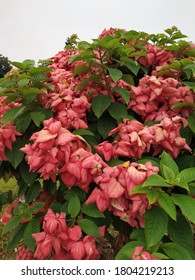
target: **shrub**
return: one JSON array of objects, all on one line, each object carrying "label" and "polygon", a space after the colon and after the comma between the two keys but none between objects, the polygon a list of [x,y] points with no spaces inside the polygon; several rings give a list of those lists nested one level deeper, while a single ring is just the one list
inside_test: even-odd
[{"label": "shrub", "polygon": [[8,250],[19,246],[17,259],[182,259],[194,259],[195,189],[195,160],[194,156],[195,108],[195,48],[193,44],[184,40],[185,36],[175,26],[160,34],[149,34],[132,30],[114,29],[105,30],[91,43],[79,40],[75,34],[69,40],[64,49],[49,60],[35,65],[34,61],[11,62],[15,68],[0,80],[0,118],[1,122],[0,137],[1,178],[15,177],[19,187],[17,195],[5,193],[0,194],[0,206],[9,203],[0,220],[4,224],[3,233],[11,232]]}]

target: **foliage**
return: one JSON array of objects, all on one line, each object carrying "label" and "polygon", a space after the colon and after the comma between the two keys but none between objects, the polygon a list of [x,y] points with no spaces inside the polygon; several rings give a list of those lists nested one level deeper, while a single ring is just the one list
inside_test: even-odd
[{"label": "foliage", "polygon": [[19,246],[17,259],[189,259],[194,259],[195,183],[194,135],[195,131],[195,48],[193,44],[184,40],[185,36],[175,26],[160,34],[149,34],[132,30],[114,29],[105,30],[91,43],[79,40],[75,34],[68,38],[64,49],[47,62],[41,62],[37,67],[32,59],[21,62],[12,62],[14,69],[0,80],[0,126],[0,142],[1,178],[15,177],[19,188],[16,197],[5,193],[0,193],[0,206],[8,205],[1,218],[4,234],[11,233],[8,248],[12,249]]},{"label": "foliage", "polygon": [[4,77],[6,73],[10,71],[12,67],[7,57],[4,57],[1,53],[0,55],[0,78],[3,78]]}]

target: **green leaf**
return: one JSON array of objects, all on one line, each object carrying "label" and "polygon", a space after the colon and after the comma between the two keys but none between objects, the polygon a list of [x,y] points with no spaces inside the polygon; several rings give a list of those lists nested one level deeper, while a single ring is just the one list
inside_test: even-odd
[{"label": "green leaf", "polygon": [[138,73],[140,69],[140,64],[135,61],[133,63],[127,62],[124,63],[124,64],[127,68],[131,70],[134,75],[137,76]]},{"label": "green leaf", "polygon": [[122,78],[123,72],[118,69],[112,68],[108,68],[108,71],[110,76],[114,82],[115,82]]},{"label": "green leaf", "polygon": [[128,104],[130,100],[130,91],[127,89],[115,87],[114,90],[122,97],[126,104]]},{"label": "green leaf", "polygon": [[46,93],[42,90],[38,88],[32,87],[26,87],[25,89],[25,87],[21,89],[21,91],[25,98],[26,97],[31,96],[35,96],[39,94],[43,94]]},{"label": "green leaf", "polygon": [[149,204],[153,204],[157,199],[159,195],[159,191],[158,191],[155,189],[152,190],[148,189],[147,190],[146,195],[148,199],[149,203]]},{"label": "green leaf", "polygon": [[89,67],[84,65],[79,65],[75,67],[73,73],[74,77],[75,76],[79,74],[89,72]]},{"label": "green leaf", "polygon": [[82,135],[94,136],[94,133],[92,131],[83,129],[77,129],[79,130],[74,130],[72,133],[75,135],[79,135],[84,136]]},{"label": "green leaf", "polygon": [[99,218],[105,218],[105,217],[104,213],[100,212],[95,203],[91,203],[93,204],[87,204],[89,205],[83,204],[82,208],[82,212],[90,217]]},{"label": "green leaf", "polygon": [[154,157],[144,157],[142,158],[137,160],[136,162],[140,164],[146,164],[147,162],[151,162],[153,166],[155,166],[159,167],[160,166],[160,162],[158,158]]},{"label": "green leaf", "polygon": [[122,120],[123,118],[124,115],[125,117],[128,113],[127,114],[127,109],[125,105],[121,103],[117,102],[116,103],[112,103],[108,109],[109,112],[112,117],[117,120]]},{"label": "green leaf", "polygon": [[166,182],[160,175],[156,174],[152,174],[151,176],[147,178],[145,182],[143,183],[142,187],[147,187],[154,186],[159,187],[157,186],[162,187],[171,187],[171,185]]},{"label": "green leaf", "polygon": [[9,241],[7,247],[8,250],[12,250],[16,248],[20,242],[23,237],[24,231],[26,224],[21,224],[17,226],[12,232],[10,236]]},{"label": "green leaf", "polygon": [[176,221],[176,208],[174,203],[172,199],[168,194],[164,192],[160,192],[158,198],[158,202],[162,208],[172,219]]},{"label": "green leaf", "polygon": [[[169,154],[164,151],[161,155],[160,166],[161,171],[162,175],[166,178],[166,177],[163,171],[163,165],[168,167],[168,168],[172,170],[172,171],[175,175],[175,177],[178,175],[179,171],[179,169],[176,163]],[[167,171],[166,174],[168,177]]]},{"label": "green leaf", "polygon": [[92,103],[92,109],[94,113],[97,117],[98,118],[103,114],[106,109],[110,106],[111,102],[111,98],[109,96],[101,95],[99,96],[95,96],[97,97],[93,98]]},{"label": "green leaf", "polygon": [[10,110],[6,111],[2,118],[3,125],[6,125],[8,122],[13,123],[16,119],[18,117],[25,111],[26,107],[22,105],[22,106],[11,108]]},{"label": "green leaf", "polygon": [[103,116],[99,118],[97,125],[98,131],[100,135],[101,135],[103,139],[106,139],[108,136],[109,132],[117,126],[116,121],[108,114],[104,114]]},{"label": "green leaf", "polygon": [[195,156],[191,155],[181,155],[183,156],[179,156],[176,160],[177,163],[180,170],[183,170],[191,167],[195,167]]},{"label": "green leaf", "polygon": [[150,247],[154,245],[159,242],[167,231],[168,220],[168,216],[163,209],[153,205],[151,209],[147,210],[145,214],[145,235],[147,243],[147,246]]},{"label": "green leaf", "polygon": [[4,234],[10,231],[11,231],[17,227],[20,223],[23,218],[24,217],[18,216],[12,216],[8,223],[3,227],[2,233]]},{"label": "green leaf", "polygon": [[171,242],[169,243],[165,243],[162,245],[161,246],[162,250],[171,258],[169,259],[176,260],[192,260],[192,257],[190,253],[184,248],[180,245],[175,243],[171,243]]},{"label": "green leaf", "polygon": [[43,202],[39,201],[41,202],[35,202],[37,203],[33,204],[34,205],[30,207],[30,211],[31,213],[35,213],[39,211],[39,210],[43,208],[43,207],[46,203],[47,202]]},{"label": "green leaf", "polygon": [[192,50],[186,50],[181,53],[184,55],[191,56],[195,56],[195,49],[190,49]]},{"label": "green leaf", "polygon": [[193,181],[195,181],[195,167],[191,167],[186,169],[185,169],[180,172],[178,177],[180,178],[180,181],[187,182],[187,183]]},{"label": "green leaf", "polygon": [[19,87],[23,87],[27,85],[29,83],[30,79],[29,78],[26,78],[22,79],[18,81],[18,85]]},{"label": "green leaf", "polygon": [[117,254],[115,258],[115,260],[130,260],[130,257],[133,252],[134,248],[137,246],[143,246],[146,244],[140,241],[132,241],[130,242],[129,242],[123,246]]},{"label": "green leaf", "polygon": [[42,112],[36,111],[38,112],[32,112],[31,111],[30,116],[37,127],[41,127],[40,126],[45,118],[45,114]]},{"label": "green leaf", "polygon": [[54,182],[50,179],[48,180],[44,180],[43,183],[43,189],[48,193],[51,195],[52,195],[56,192],[57,188],[57,186],[56,182]]},{"label": "green leaf", "polygon": [[8,150],[6,151],[6,155],[8,160],[16,170],[17,167],[21,162],[24,157],[24,153],[20,151],[20,147],[21,148],[26,144],[26,140],[24,139],[20,139],[20,140],[13,143],[12,146],[12,150]]},{"label": "green leaf", "polygon": [[101,236],[100,231],[96,224],[91,220],[87,219],[83,219],[78,221],[78,225],[81,227],[82,231],[91,236],[99,237]]},{"label": "green leaf", "polygon": [[189,88],[194,90],[195,88],[195,82],[191,82],[187,81],[188,82],[183,81],[183,84],[189,87]]},{"label": "green leaf", "polygon": [[181,194],[172,194],[172,196],[171,196],[175,204],[180,207],[181,210],[184,216],[185,216],[193,223],[195,223],[195,199],[189,196]]},{"label": "green leaf", "polygon": [[144,228],[139,228],[137,229],[133,229],[132,233],[130,235],[130,239],[133,240],[137,240],[143,242],[145,244],[146,244],[146,240],[145,235]]},{"label": "green leaf", "polygon": [[131,85],[135,85],[134,80],[132,76],[133,75],[127,74],[123,74],[122,79],[122,80]]},{"label": "green leaf", "polygon": [[195,113],[192,114],[187,118],[188,122],[188,126],[189,126],[193,133],[195,133]]},{"label": "green leaf", "polygon": [[17,118],[16,123],[16,130],[21,133],[24,133],[29,126],[31,122],[31,118],[29,114],[29,112],[25,112],[21,117]]},{"label": "green leaf", "polygon": [[29,70],[29,73],[32,75],[42,73],[46,73],[54,71],[53,70],[53,69],[46,66],[41,66],[39,67],[35,67]]},{"label": "green leaf", "polygon": [[192,229],[190,225],[186,219],[185,218],[185,217],[178,213],[177,217],[177,221],[173,221],[172,219],[169,220],[168,227],[168,233],[171,238],[171,239],[173,242],[178,244],[190,251],[192,251],[194,243],[194,241]]},{"label": "green leaf", "polygon": [[177,103],[173,104],[171,108],[173,109],[177,108],[188,107],[195,107],[195,103],[189,102],[185,102],[181,103]]},{"label": "green leaf", "polygon": [[76,195],[72,195],[68,203],[68,213],[72,216],[70,217],[74,218],[79,214],[81,207],[80,200],[78,196],[79,195],[74,194]]},{"label": "green leaf", "polygon": [[167,166],[165,165],[161,165],[161,173],[163,173],[164,178],[171,184],[173,183],[174,185],[174,181],[176,177],[176,176],[173,170]]},{"label": "green leaf", "polygon": [[29,222],[28,222],[24,231],[24,244],[30,251],[34,251],[36,246],[35,238],[34,240],[31,234],[36,233],[40,231],[40,224],[38,219],[35,218],[33,219]]},{"label": "green leaf", "polygon": [[27,185],[32,185],[36,179],[37,175],[37,173],[35,172],[30,172],[29,170],[29,166],[24,160],[19,166],[19,171],[22,177],[22,178]]},{"label": "green leaf", "polygon": [[30,203],[37,198],[38,195],[41,189],[41,186],[39,182],[35,182],[34,184],[30,186],[25,194],[26,201],[29,203]]}]

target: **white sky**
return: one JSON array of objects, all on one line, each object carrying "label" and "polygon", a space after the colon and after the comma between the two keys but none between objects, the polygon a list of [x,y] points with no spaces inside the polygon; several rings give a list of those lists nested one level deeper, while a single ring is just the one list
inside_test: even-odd
[{"label": "white sky", "polygon": [[116,27],[128,30],[144,31],[150,33],[161,33],[165,29],[175,25],[187,36],[189,41],[195,42],[195,0],[71,0],[0,0],[0,53],[7,57],[13,61],[22,61],[25,59],[32,59],[36,60],[49,58],[64,48],[64,43],[71,34],[76,33],[81,40],[89,40],[95,38],[99,35],[104,28]]}]

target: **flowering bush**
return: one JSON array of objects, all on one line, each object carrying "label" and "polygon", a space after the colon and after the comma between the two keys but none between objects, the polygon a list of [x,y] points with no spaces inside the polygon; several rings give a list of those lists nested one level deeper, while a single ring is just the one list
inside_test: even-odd
[{"label": "flowering bush", "polygon": [[37,67],[32,60],[11,63],[15,68],[0,80],[0,143],[1,177],[5,179],[14,176],[19,187],[17,194],[0,193],[0,206],[7,204],[0,221],[4,224],[3,233],[11,233],[8,249],[18,248],[17,259],[62,259],[66,260],[117,259],[195,259],[194,243],[195,205],[195,169],[194,144],[195,122],[195,48],[193,44],[184,40],[185,36],[175,26],[158,35],[112,28],[103,32],[91,43],[80,40],[73,34],[65,48],[48,61],[41,61]]}]

